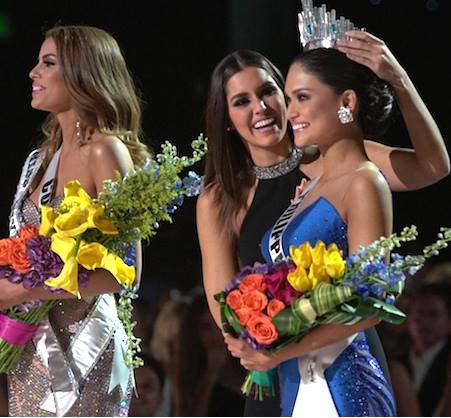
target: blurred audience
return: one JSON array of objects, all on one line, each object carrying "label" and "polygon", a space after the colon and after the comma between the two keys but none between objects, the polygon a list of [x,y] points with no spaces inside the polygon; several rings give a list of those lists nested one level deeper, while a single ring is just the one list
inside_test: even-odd
[{"label": "blurred audience", "polygon": [[167,409],[158,414],[170,416],[242,416],[244,408],[244,398],[240,391],[240,387],[245,375],[244,371],[237,360],[231,357],[226,349],[221,332],[215,324],[209,312],[202,288],[195,288],[184,295],[176,290],[172,291],[170,297],[163,305],[156,319],[150,346],[152,355],[163,364],[165,371],[165,398],[163,402]]},{"label": "blurred audience", "polygon": [[445,392],[444,388],[450,386],[451,350],[451,283],[445,282],[426,284],[419,289],[414,300],[411,312],[412,320],[416,326],[410,328],[416,331],[416,339],[420,342],[411,346],[407,356],[403,360],[406,367],[410,373],[417,391],[421,415],[426,416],[435,415],[440,402],[447,403],[441,398],[450,396],[451,392]]},{"label": "blurred audience", "polygon": [[406,290],[397,302],[397,306],[407,314],[407,319],[402,325],[394,325],[383,322],[379,324],[378,328],[387,356],[398,409],[399,416],[451,416],[451,410],[451,262],[444,262],[427,267],[425,274],[408,280]]},{"label": "blurred audience", "polygon": [[7,376],[5,373],[1,373],[0,376],[0,416],[8,416],[8,404],[7,385]]},{"label": "blurred audience", "polygon": [[129,416],[134,417],[155,416],[155,415],[161,406],[163,398],[164,371],[162,366],[157,361],[145,354],[140,355],[144,362],[144,365],[136,369],[135,370],[135,379],[138,393],[138,397],[133,397],[130,406]]}]

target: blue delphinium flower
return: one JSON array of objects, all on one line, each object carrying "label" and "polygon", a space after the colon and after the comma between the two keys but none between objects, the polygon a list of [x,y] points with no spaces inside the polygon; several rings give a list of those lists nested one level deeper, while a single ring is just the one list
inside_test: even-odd
[{"label": "blue delphinium flower", "polygon": [[362,296],[363,298],[367,298],[370,294],[370,290],[368,285],[366,284],[360,283],[362,284],[358,284],[356,288],[356,292]]},{"label": "blue delphinium flower", "polygon": [[374,283],[370,285],[370,288],[371,294],[375,295],[378,298],[382,298],[384,294],[384,290],[383,288],[380,284]]},{"label": "blue delphinium flower", "polygon": [[203,177],[201,177],[196,173],[192,171],[189,171],[187,176],[183,179],[184,192],[186,196],[191,197],[196,196],[202,191],[203,185]]},{"label": "blue delphinium flower", "polygon": [[385,299],[385,303],[392,305],[394,304],[395,300],[395,296],[391,294],[389,294]]},{"label": "blue delphinium flower", "polygon": [[184,199],[184,195],[182,194],[180,194],[169,203],[166,207],[167,212],[171,214],[174,213],[177,208],[183,204]]}]

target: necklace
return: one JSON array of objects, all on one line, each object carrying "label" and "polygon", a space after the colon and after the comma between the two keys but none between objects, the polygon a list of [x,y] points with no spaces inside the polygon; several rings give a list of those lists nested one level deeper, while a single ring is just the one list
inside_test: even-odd
[{"label": "necklace", "polygon": [[293,148],[289,156],[284,160],[280,162],[270,166],[266,167],[262,167],[254,165],[252,169],[257,179],[272,179],[286,174],[290,172],[299,165],[299,162],[303,156],[303,152],[302,148],[293,147]]}]

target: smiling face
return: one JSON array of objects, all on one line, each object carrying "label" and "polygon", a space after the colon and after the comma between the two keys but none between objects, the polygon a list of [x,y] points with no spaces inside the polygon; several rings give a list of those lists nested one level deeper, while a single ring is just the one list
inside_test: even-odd
[{"label": "smiling face", "polygon": [[63,78],[62,69],[57,53],[55,41],[50,37],[45,40],[41,47],[37,64],[30,72],[29,76],[33,80],[32,87],[32,97],[31,106],[36,109],[50,112],[56,114],[67,111],[71,108],[71,98]]},{"label": "smiling face", "polygon": [[323,83],[314,75],[305,71],[303,67],[298,63],[294,63],[289,70],[285,87],[285,92],[288,102],[288,117],[293,129],[295,137],[295,142],[297,146],[302,146],[314,144],[322,145],[325,140],[333,138],[338,130],[343,128],[337,116],[337,112],[340,106],[344,103],[342,95],[335,94],[331,87]]},{"label": "smiling face", "polygon": [[234,74],[228,81],[226,85],[226,97],[231,128],[237,132],[252,155],[254,150],[258,148],[273,148],[279,146],[286,133],[286,107],[283,94],[274,79],[264,69],[249,66]]}]

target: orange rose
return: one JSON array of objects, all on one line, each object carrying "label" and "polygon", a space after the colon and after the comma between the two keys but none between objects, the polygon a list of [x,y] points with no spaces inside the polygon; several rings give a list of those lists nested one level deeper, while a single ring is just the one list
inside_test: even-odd
[{"label": "orange rose", "polygon": [[27,241],[31,238],[38,235],[39,233],[39,228],[32,226],[25,226],[20,229],[19,234],[20,239],[26,242]]},{"label": "orange rose", "polygon": [[26,247],[25,243],[18,238],[14,238],[11,240],[13,244],[11,248],[10,257],[10,263],[13,268],[17,271],[21,273],[25,273],[30,270],[30,266],[28,258],[26,252]]},{"label": "orange rose", "polygon": [[227,295],[226,302],[234,311],[242,307],[242,295],[240,291],[236,289],[232,291]]},{"label": "orange rose", "polygon": [[278,333],[274,325],[269,317],[263,314],[259,313],[252,316],[247,323],[247,328],[250,335],[260,344],[268,345],[276,341],[278,337]]},{"label": "orange rose", "polygon": [[10,258],[11,248],[13,245],[11,237],[6,239],[4,239],[0,240],[0,265],[6,265],[10,264]]},{"label": "orange rose", "polygon": [[240,290],[244,293],[254,290],[258,290],[262,292],[266,290],[266,286],[264,282],[264,276],[260,274],[251,274],[244,277],[239,286]]},{"label": "orange rose", "polygon": [[263,293],[257,290],[252,290],[242,295],[242,300],[243,306],[256,311],[262,311],[267,305],[268,301],[267,296]]},{"label": "orange rose", "polygon": [[285,308],[285,306],[283,302],[277,299],[272,299],[269,303],[267,309],[268,315],[272,318]]},{"label": "orange rose", "polygon": [[254,311],[248,308],[240,308],[236,310],[235,313],[241,325],[246,326],[248,322],[252,315],[256,314],[255,313]]}]

